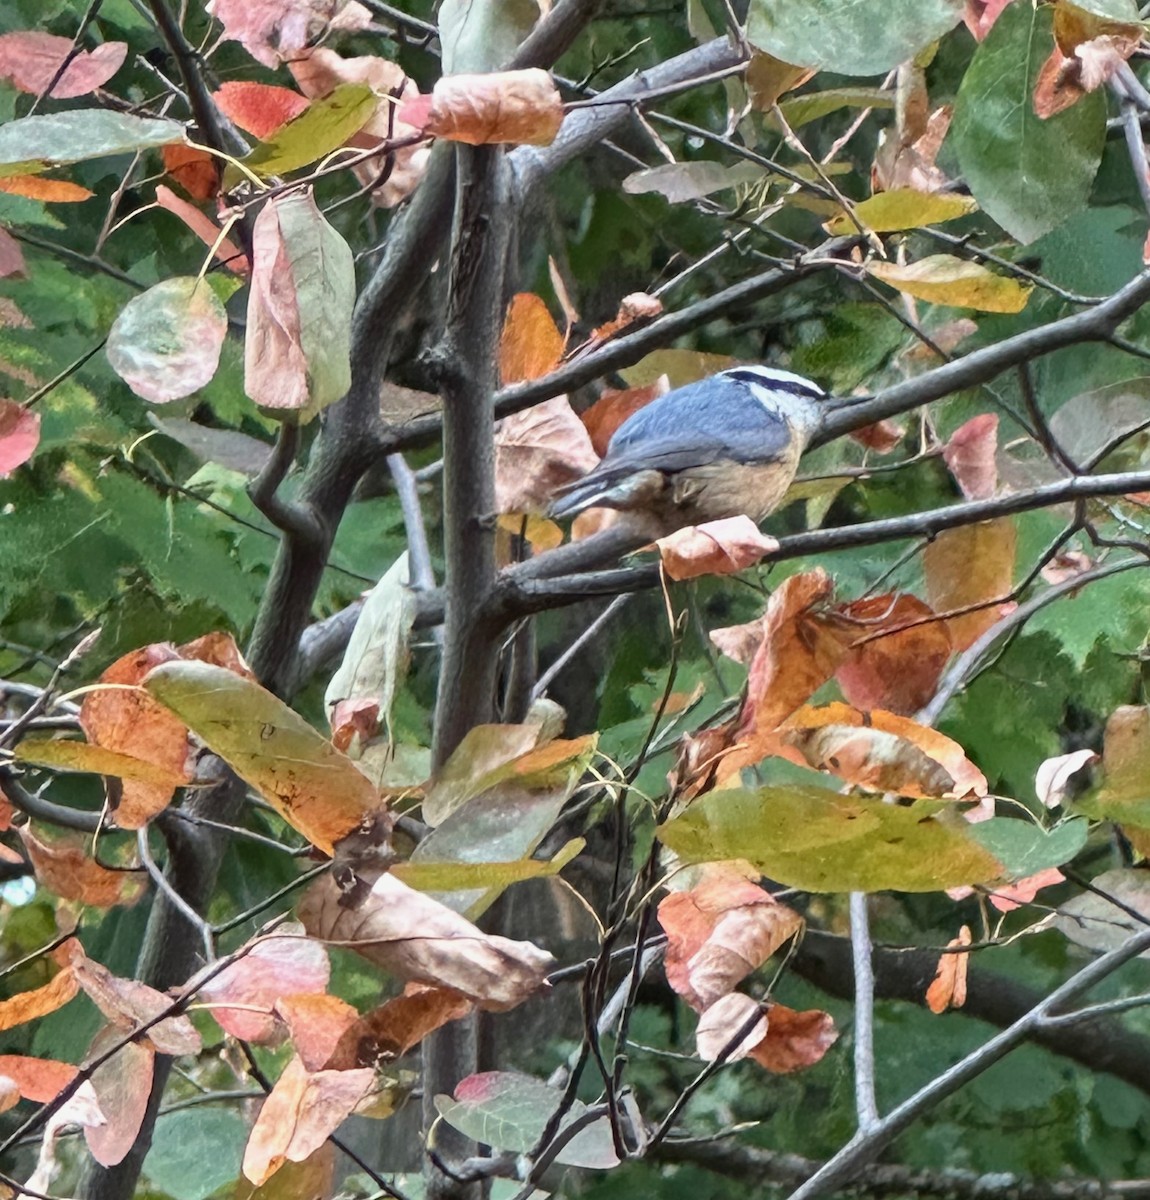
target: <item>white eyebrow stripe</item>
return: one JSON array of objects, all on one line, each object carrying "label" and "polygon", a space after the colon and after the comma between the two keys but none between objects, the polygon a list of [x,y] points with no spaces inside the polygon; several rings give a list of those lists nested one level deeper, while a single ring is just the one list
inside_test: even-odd
[{"label": "white eyebrow stripe", "polygon": [[757,387],[768,390],[773,386],[784,393],[805,395],[813,399],[825,398],[826,392],[812,381],[795,373],[779,369],[762,366],[751,365],[728,369],[720,374],[739,382],[745,383],[753,388]]}]

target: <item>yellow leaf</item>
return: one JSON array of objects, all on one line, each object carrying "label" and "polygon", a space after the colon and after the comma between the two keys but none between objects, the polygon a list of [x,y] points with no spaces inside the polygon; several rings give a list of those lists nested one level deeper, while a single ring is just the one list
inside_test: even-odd
[{"label": "yellow leaf", "polygon": [[992,312],[1013,313],[1021,311],[1027,303],[1032,287],[1004,276],[997,275],[981,265],[946,255],[933,255],[909,265],[875,262],[867,265],[868,273],[898,290],[928,302]]},{"label": "yellow leaf", "polygon": [[[926,193],[913,188],[901,188],[879,193],[856,205],[854,211],[859,222],[866,228],[878,233],[919,228],[955,219],[978,210],[978,203],[973,197],[950,193]],[[854,233],[856,226],[848,214],[842,213],[825,223],[824,229],[833,236]]]}]

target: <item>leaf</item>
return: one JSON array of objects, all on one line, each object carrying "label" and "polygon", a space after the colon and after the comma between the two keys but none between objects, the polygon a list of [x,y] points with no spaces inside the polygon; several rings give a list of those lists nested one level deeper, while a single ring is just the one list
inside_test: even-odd
[{"label": "leaf", "polygon": [[68,771],[80,771],[154,784],[169,791],[188,782],[190,777],[185,773],[172,771],[154,763],[96,745],[72,739],[43,739],[29,738],[20,743],[15,750],[16,760]]},{"label": "leaf", "polygon": [[778,548],[778,540],[760,532],[756,524],[747,516],[742,515],[694,526],[686,527],[657,540],[662,568],[671,580],[685,580],[707,575],[729,575],[744,570]]},{"label": "leaf", "polygon": [[1085,207],[1102,154],[1106,125],[1106,103],[1101,93],[1095,93],[1047,122],[1035,114],[1031,101],[1038,74],[1051,44],[1051,14],[1047,7],[1014,2],[1003,11],[978,49],[963,79],[956,101],[952,140],[962,172],[982,210],[1023,244],[1036,240]]},{"label": "leaf", "polygon": [[41,419],[39,414],[14,401],[0,399],[0,476],[7,476],[30,459],[38,446],[40,438]]},{"label": "leaf", "polygon": [[112,870],[91,858],[91,839],[77,834],[55,833],[50,841],[43,841],[30,824],[20,828],[19,834],[35,871],[38,882],[61,898],[99,907],[134,904],[147,892],[147,880],[142,870]]},{"label": "leaf", "polygon": [[[782,101],[779,106],[788,124],[794,129],[845,108],[860,108],[889,109],[895,107],[895,96],[892,91],[873,87],[843,87],[808,93]],[[770,124],[777,125],[777,121],[767,118]]]},{"label": "leaf", "polygon": [[900,291],[932,303],[991,312],[1016,313],[1025,307],[1034,286],[1010,277],[996,274],[980,264],[947,255],[930,255],[912,264],[905,265],[875,261],[867,264],[867,273]]},{"label": "leaf", "polygon": [[185,722],[203,741],[278,810],[284,819],[328,855],[337,841],[382,807],[377,791],[352,762],[284,703],[254,682],[223,668],[201,662],[170,662],[153,669],[143,681],[147,691]]},{"label": "leaf", "polygon": [[[748,995],[733,992],[719,998],[703,1012],[696,1028],[696,1052],[704,1061],[715,1062],[722,1054],[727,1062],[739,1061],[747,1057],[767,1035],[768,1019],[762,1006]],[[736,1044],[731,1045],[743,1029],[747,1029]]]},{"label": "leaf", "polygon": [[245,393],[272,414],[279,410],[299,413],[305,421],[347,393],[351,380],[350,351],[352,310],[355,298],[354,262],[348,245],[320,214],[310,190],[305,193],[289,193],[266,203],[256,220],[253,241],[253,262],[245,356]]},{"label": "leaf", "polygon": [[[1135,934],[1143,932],[1150,917],[1150,874],[1139,868],[1114,868],[1092,878],[1093,891],[1086,892],[1060,905],[1054,924],[1073,943],[1098,952],[1104,952],[1117,948]],[[1140,957],[1150,957],[1150,951]]]},{"label": "leaf", "polygon": [[1087,767],[1100,761],[1100,756],[1093,750],[1084,749],[1044,760],[1040,765],[1035,776],[1035,791],[1040,803],[1046,808],[1050,809],[1064,805],[1071,794],[1072,783],[1076,775]]},{"label": "leaf", "polygon": [[[221,164],[211,153],[192,146],[178,143],[162,147],[161,154],[165,171],[176,182],[194,199],[201,202],[211,200],[219,192],[221,181]],[[208,226],[212,224],[208,217],[197,209],[195,210]],[[162,185],[157,186],[157,198],[159,198]],[[162,188],[170,195],[170,189]]]},{"label": "leaf", "polygon": [[1030,820],[995,817],[971,826],[971,836],[1003,863],[1005,876],[1012,879],[1024,878],[1071,861],[1086,844],[1089,822],[1080,818],[1063,821],[1049,832]]},{"label": "leaf", "polygon": [[199,997],[210,1005],[213,1017],[224,1031],[242,1040],[263,1043],[273,1042],[283,1033],[272,1012],[278,998],[301,993],[322,993],[330,980],[330,964],[326,947],[304,934],[303,926],[293,923],[257,940],[251,950],[205,982],[199,990]]},{"label": "leaf", "polygon": [[40,96],[56,77],[57,72],[67,61],[67,66],[52,88],[52,99],[70,99],[90,93],[108,82],[124,63],[128,48],[125,42],[105,42],[91,51],[77,50],[73,39],[36,31],[20,31],[0,35],[0,78],[5,78],[19,91]]},{"label": "leaf", "polygon": [[946,622],[934,619],[933,609],[909,593],[887,594],[848,603],[834,610],[844,635],[849,637],[844,656],[834,675],[848,703],[860,710],[882,709],[899,715],[912,715],[929,702],[953,650]]},{"label": "leaf", "polygon": [[374,1072],[370,1069],[308,1073],[297,1056],[290,1061],[261,1107],[244,1153],[242,1168],[244,1175],[259,1186],[273,1175],[285,1161],[301,1162],[314,1153],[351,1113],[372,1087]]},{"label": "leaf", "polygon": [[174,121],[139,117],[128,114],[93,108],[89,109],[72,109],[49,115],[20,118],[0,126],[0,175],[18,175],[28,173],[20,164],[64,164],[154,148],[183,140],[183,126]]},{"label": "leaf", "polygon": [[681,203],[695,200],[734,187],[756,183],[764,177],[764,170],[755,164],[743,162],[729,166],[706,159],[691,162],[669,163],[635,172],[623,179],[623,190],[629,194],[641,194],[656,193],[662,195],[671,203]]},{"label": "leaf", "polygon": [[501,891],[513,883],[556,875],[584,848],[585,842],[581,837],[570,840],[552,859],[522,858],[511,861],[474,862],[434,861],[409,861],[395,864],[391,869],[392,874],[409,886],[424,892],[455,892],[497,888]]},{"label": "leaf", "polygon": [[546,146],[555,140],[566,112],[555,83],[547,71],[532,68],[485,74],[452,74],[437,81],[430,96],[420,96],[405,101],[400,108],[396,119],[430,136],[474,145],[495,144],[522,144]]},{"label": "leaf", "polygon": [[55,1012],[78,994],[79,986],[70,966],[65,966],[46,984],[34,989],[16,994],[0,1001],[0,1031],[4,1031]]},{"label": "leaf", "polygon": [[758,969],[786,942],[804,927],[800,914],[775,900],[770,894],[729,865],[719,864],[705,869],[702,881],[687,891],[673,892],[661,901],[656,915],[668,938],[665,965],[668,982],[697,1011],[703,1011],[730,992],[749,974]]},{"label": "leaf", "polygon": [[162,1113],[157,1120],[143,1170],[152,1187],[175,1200],[206,1200],[214,1193],[235,1182],[240,1170],[243,1147],[247,1137],[247,1125],[240,1113],[219,1107],[203,1107]]},{"label": "leaf", "polygon": [[951,434],[943,451],[943,458],[966,499],[971,500],[987,499],[993,497],[997,489],[997,448],[998,416],[994,414],[981,414],[966,422]]},{"label": "leaf", "polygon": [[[938,1014],[949,1008],[961,1008],[965,1003],[967,991],[967,970],[970,952],[944,953],[940,958],[936,974],[926,993],[926,1003],[931,1012]],[[973,940],[969,926],[963,925],[957,938],[950,940],[947,944],[947,949],[969,946]]]},{"label": "leaf", "polygon": [[224,26],[224,38],[239,41],[254,59],[269,68],[278,67],[282,61],[294,59],[322,38],[345,7],[347,0],[210,0],[206,7],[208,12]]},{"label": "leaf", "polygon": [[[145,1115],[151,1090],[155,1056],[153,1046],[129,1041],[110,1058],[95,1070],[91,1080],[105,1122],[84,1126],[84,1136],[93,1159],[105,1168],[121,1163],[136,1143]],[[112,1026],[100,1030],[89,1049],[88,1058],[95,1058],[124,1038],[122,1031]]]},{"label": "leaf", "polygon": [[751,107],[758,111],[767,111],[788,91],[801,86],[816,73],[807,67],[797,67],[762,52],[753,52],[743,79]]},{"label": "leaf", "polygon": [[595,453],[601,457],[605,455],[609,441],[615,432],[625,420],[668,390],[665,379],[661,383],[622,390],[605,388],[597,401],[579,415],[587,430]]},{"label": "leaf", "polygon": [[27,268],[20,243],[0,225],[0,279],[7,278],[27,279]]},{"label": "leaf", "polygon": [[911,58],[951,29],[962,17],[962,0],[753,0],[748,13],[747,36],[753,45],[788,63],[830,70],[843,75],[878,75]]},{"label": "leaf", "polygon": [[[878,233],[915,229],[959,218],[977,210],[979,204],[971,197],[953,193],[927,192],[905,187],[879,193],[855,205],[853,210],[855,218],[866,228]],[[855,223],[848,214],[844,213],[825,223],[824,228],[832,235],[854,234],[856,228]]]},{"label": "leaf", "polygon": [[420,1042],[426,1035],[450,1021],[465,1017],[473,1011],[475,1005],[471,999],[451,989],[430,987],[418,984],[408,984],[403,994],[386,1002],[360,1018],[342,1035],[327,1064],[328,1069],[344,1070],[365,1066],[375,1067],[400,1057]]},{"label": "leaf", "polygon": [[403,979],[451,988],[475,1000],[486,1011],[507,1011],[546,987],[546,975],[554,963],[553,956],[529,943],[482,933],[477,927],[430,897],[414,891],[389,874],[383,874],[357,903],[349,905],[331,875],[324,876],[310,887],[299,904],[299,916],[308,932],[322,940],[344,942],[370,961]]},{"label": "leaf", "polygon": [[[344,1034],[358,1022],[358,1012],[354,1007],[338,997],[320,992],[303,992],[284,995],[275,1001],[275,1013],[286,1027],[296,1052],[307,1071],[317,1071],[330,1066],[329,1060]],[[375,1065],[371,1063],[355,1063],[353,1067]]]},{"label": "leaf", "polygon": [[786,1074],[812,1066],[822,1059],[839,1037],[831,1015],[821,1010],[809,1010],[797,1011],[780,1004],[770,1004],[767,1009],[768,1028],[766,1037],[751,1052],[750,1057],[773,1074]]},{"label": "leaf", "polygon": [[[70,966],[77,982],[92,1001],[109,1020],[118,1036],[142,1026],[173,1007],[172,998],[139,981],[120,978],[101,964],[80,953],[73,956]],[[176,1056],[197,1054],[202,1048],[202,1039],[187,1016],[177,1014],[165,1017],[151,1025],[137,1040],[154,1048],[161,1053]]]},{"label": "leaf", "polygon": [[153,403],[164,403],[191,395],[208,384],[216,372],[227,331],[227,310],[206,281],[192,277],[178,277],[165,280],[130,300],[114,322],[108,336],[106,351],[109,364],[137,395]]},{"label": "leaf", "polygon": [[580,478],[599,463],[587,431],[565,396],[559,396],[506,418],[501,422],[495,438],[496,468],[495,484],[497,513],[546,513],[558,489]]},{"label": "leaf", "polygon": [[996,884],[988,896],[990,904],[998,911],[1004,913],[1009,912],[1023,905],[1032,903],[1040,889],[1064,882],[1065,877],[1061,871],[1054,867],[1049,867],[1008,885]]},{"label": "leaf", "polygon": [[53,1060],[17,1055],[0,1055],[0,1077],[12,1081],[23,1098],[44,1104],[51,1103],[63,1089],[72,1083],[78,1073],[78,1068],[72,1064]]},{"label": "leaf", "polygon": [[[330,95],[313,101],[298,115],[279,128],[272,137],[255,148],[243,161],[245,167],[263,177],[282,176],[307,166],[342,146],[370,120],[378,102],[372,89],[362,84],[349,83],[338,86]],[[225,176],[226,186],[234,169],[230,167]]]},{"label": "leaf", "polygon": [[[493,1071],[470,1076],[458,1083],[453,1097],[435,1096],[436,1107],[444,1120],[470,1138],[513,1153],[524,1154],[535,1148],[563,1097],[561,1091],[539,1080],[518,1073]],[[608,1169],[618,1164],[608,1117],[604,1115],[573,1136],[557,1154],[555,1162],[591,1169]],[[559,1124],[558,1133],[587,1114],[587,1106],[575,1099]]]},{"label": "leaf", "polygon": [[776,882],[813,892],[886,891],[926,892],[999,878],[1003,866],[969,836],[972,827],[937,802],[921,801],[905,807],[888,805],[880,800],[841,795],[820,788],[799,786],[713,792],[699,799],[682,814],[658,827],[657,836],[686,863],[745,858]]},{"label": "leaf", "polygon": [[506,64],[538,20],[542,9],[536,0],[444,0],[439,9],[438,20],[444,75],[491,71]]},{"label": "leaf", "polygon": [[389,741],[394,740],[391,728],[391,712],[397,689],[406,671],[409,655],[408,642],[416,614],[416,596],[408,584],[408,555],[405,551],[367,594],[340,665],[329,683],[324,696],[324,707],[332,724],[334,744],[339,748],[347,750],[351,734],[344,741],[336,715],[341,704],[350,701],[372,701],[376,707],[378,723],[386,729]]},{"label": "leaf", "polygon": [[176,216],[206,245],[212,249],[215,259],[228,270],[238,275],[247,275],[250,271],[250,264],[246,255],[241,252],[237,244],[230,237],[221,237],[221,229],[206,213],[178,196],[163,184],[156,186],[156,201],[159,206]]},{"label": "leaf", "polygon": [[534,293],[517,293],[511,300],[505,317],[499,345],[499,360],[501,385],[505,387],[518,382],[532,380],[547,374],[557,366],[564,352],[565,338],[559,330],[544,301]]},{"label": "leaf", "polygon": [[0,178],[0,193],[10,194],[50,203],[72,203],[81,202],[92,197],[94,193],[87,188],[67,180],[43,178],[35,175],[16,176]]},{"label": "leaf", "polygon": [[265,141],[270,138],[283,126],[300,115],[309,105],[308,98],[289,88],[244,80],[228,80],[212,95],[220,111],[241,129],[255,137]]},{"label": "leaf", "polygon": [[927,544],[923,556],[928,602],[937,613],[945,613],[975,605],[974,611],[948,618],[947,625],[956,651],[963,651],[1000,619],[1012,588],[1017,542],[1016,526],[1010,518],[1003,518],[943,531]]}]

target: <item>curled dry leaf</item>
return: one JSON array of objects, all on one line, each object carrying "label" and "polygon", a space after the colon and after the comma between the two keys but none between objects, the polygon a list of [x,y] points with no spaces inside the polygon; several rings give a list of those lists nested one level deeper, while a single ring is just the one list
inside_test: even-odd
[{"label": "curled dry leaf", "polygon": [[732,991],[741,980],[758,968],[803,927],[802,917],[728,865],[716,864],[705,867],[703,881],[688,891],[671,893],[660,902],[657,919],[669,938],[665,962],[668,983],[695,1009],[701,1012]]},{"label": "curled dry leaf", "polygon": [[[854,783],[877,790],[892,790],[908,796],[935,796],[947,791],[958,797],[986,797],[988,787],[986,778],[970,761],[959,744],[934,729],[898,715],[879,710],[864,713],[838,702],[822,706],[801,708],[787,721],[784,732],[791,744],[810,747],[811,756],[818,759],[820,768],[828,755],[840,758],[838,768],[828,762],[827,767]],[[949,779],[951,787],[941,787]],[[821,739],[817,734],[827,731]]]},{"label": "curled dry leaf", "polygon": [[[71,968],[78,984],[120,1033],[146,1024],[173,1007],[172,998],[141,982],[118,977],[101,964],[78,952],[72,959]],[[188,1017],[181,1015],[167,1016],[151,1025],[142,1039],[162,1053],[175,1056],[198,1053],[202,1046],[202,1040]]]},{"label": "curled dry leaf", "polygon": [[556,85],[548,72],[537,68],[477,75],[459,74],[446,76],[437,81],[431,95],[406,102],[399,108],[399,119],[431,136],[472,144],[525,144],[545,146],[554,141],[564,117],[564,107]]},{"label": "curled dry leaf", "polygon": [[771,1004],[767,1009],[768,1028],[766,1037],[751,1051],[751,1057],[768,1071],[777,1074],[786,1074],[812,1066],[822,1059],[838,1037],[833,1018],[822,1010],[794,1010],[780,1004]]},{"label": "curled dry leaf", "polygon": [[741,515],[678,530],[656,541],[664,571],[672,580],[685,580],[707,575],[724,575],[738,573],[778,549],[778,540],[762,533],[749,517]]},{"label": "curled dry leaf", "polygon": [[374,1073],[371,1069],[308,1072],[297,1056],[291,1060],[261,1107],[245,1150],[242,1167],[244,1175],[256,1185],[264,1184],[286,1161],[301,1162],[315,1152],[351,1113],[372,1087]]},{"label": "curled dry leaf", "polygon": [[269,68],[275,68],[283,62],[294,59],[318,41],[346,7],[348,0],[209,0],[206,11],[224,26],[224,39],[239,41],[254,59]]},{"label": "curled dry leaf", "polygon": [[929,606],[911,594],[887,594],[840,605],[834,613],[846,642],[844,656],[834,675],[848,703],[863,711],[877,708],[903,715],[914,714],[933,697],[944,668],[953,650],[946,621],[937,620]]},{"label": "curled dry leaf", "polygon": [[330,963],[325,947],[305,934],[302,925],[294,923],[280,927],[273,933],[256,941],[250,950],[206,981],[199,990],[199,997],[211,1006],[212,1015],[224,1031],[243,1040],[261,1042],[275,1041],[282,1032],[273,1014],[277,998],[300,993],[323,993],[330,979]]},{"label": "curled dry leaf", "polygon": [[881,134],[879,147],[871,172],[873,190],[877,192],[908,188],[927,193],[935,193],[950,185],[949,177],[936,165],[937,156],[948,131],[954,109],[948,104],[935,109],[930,115],[924,131],[908,140]]},{"label": "curled dry leaf", "polygon": [[1100,756],[1089,748],[1046,759],[1040,764],[1035,777],[1035,790],[1040,803],[1047,808],[1054,808],[1064,804],[1070,794],[1074,777],[1086,767],[1100,762]]},{"label": "curled dry leaf", "polygon": [[1041,570],[1041,575],[1044,581],[1053,586],[1067,581],[1091,569],[1095,564],[1089,555],[1079,550],[1064,550],[1055,555]]},{"label": "curled dry leaf", "polygon": [[639,322],[647,322],[661,315],[664,310],[662,302],[655,296],[645,293],[639,292],[626,295],[622,300],[615,318],[595,329],[585,345],[579,348],[579,353],[586,353]]},{"label": "curled dry leaf", "polygon": [[147,890],[147,875],[141,870],[111,870],[91,858],[91,839],[78,834],[54,833],[50,842],[42,839],[29,823],[18,830],[39,883],[60,898],[103,908],[135,904]]},{"label": "curled dry leaf", "polygon": [[105,42],[91,51],[77,50],[73,39],[37,31],[20,31],[0,35],[0,78],[6,79],[16,90],[38,96],[52,83],[61,67],[67,65],[52,87],[51,98],[59,100],[75,98],[90,93],[108,82],[125,62],[128,46],[122,42]]},{"label": "curled dry leaf", "polygon": [[506,1011],[547,987],[546,977],[554,962],[551,955],[530,943],[489,935],[429,896],[417,892],[385,873],[355,907],[344,907],[344,896],[331,876],[324,876],[308,889],[299,906],[299,917],[310,934],[327,941],[347,944],[368,959],[402,979],[452,988],[477,1002],[480,1008],[490,1011]]},{"label": "curled dry leaf", "polygon": [[996,463],[998,420],[997,414],[980,414],[963,424],[952,434],[943,451],[943,457],[965,498],[969,500],[987,499],[993,497],[997,488],[997,467]]},{"label": "curled dry leaf", "polygon": [[881,454],[889,453],[899,445],[905,435],[905,427],[891,418],[852,431],[849,436],[855,441],[867,448]]},{"label": "curled dry leaf", "polygon": [[961,1008],[965,1003],[969,952],[959,949],[970,945],[972,940],[971,929],[963,924],[957,937],[948,942],[948,952],[941,955],[935,976],[926,993],[927,1007],[934,1013],[938,1014],[949,1008]]},{"label": "curled dry leaf", "polygon": [[743,993],[733,992],[721,997],[703,1011],[696,1029],[696,1049],[699,1057],[708,1062],[716,1061],[722,1055],[725,1061],[732,1062],[748,1057],[767,1034],[768,1019],[762,1005]]},{"label": "curled dry leaf", "polygon": [[475,1001],[452,989],[408,983],[402,995],[390,1000],[361,1017],[344,1032],[325,1065],[328,1069],[347,1070],[359,1067],[377,1067],[400,1057],[416,1045],[428,1034],[450,1021],[465,1017],[474,1010]]},{"label": "curled dry leaf", "polygon": [[496,470],[496,512],[538,513],[547,511],[557,489],[583,476],[599,463],[586,430],[565,396],[559,396],[506,418],[501,422],[495,438]]}]

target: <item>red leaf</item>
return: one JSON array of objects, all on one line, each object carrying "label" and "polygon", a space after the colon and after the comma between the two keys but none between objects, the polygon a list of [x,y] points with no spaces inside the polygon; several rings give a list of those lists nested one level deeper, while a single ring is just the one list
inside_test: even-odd
[{"label": "red leaf", "polygon": [[[57,71],[73,52],[73,40],[36,31],[22,31],[0,35],[0,76],[8,79],[16,89],[39,96],[52,81]],[[80,51],[71,57],[67,67],[52,89],[51,96],[55,99],[69,99],[87,94],[106,83],[119,69],[127,55],[127,44],[122,42],[107,42],[90,51]]]},{"label": "red leaf", "polygon": [[[161,152],[165,170],[195,200],[206,201],[215,197],[219,189],[221,174],[217,160],[206,151],[180,143],[173,143],[162,147]],[[161,196],[161,190],[169,195],[170,191],[162,186],[157,188],[157,202],[180,215],[173,205],[166,204]],[[199,236],[204,237],[202,230],[187,222]],[[210,226],[210,220],[197,210],[193,210]],[[214,234],[208,244],[214,242]]]},{"label": "red leaf", "polygon": [[267,140],[289,121],[300,115],[308,107],[309,101],[305,96],[288,88],[249,81],[230,81],[223,84],[213,97],[221,111],[240,128],[261,140]]},{"label": "red leaf", "polygon": [[0,476],[6,476],[29,460],[37,447],[40,436],[40,415],[13,401],[0,399]]},{"label": "red leaf", "polygon": [[749,517],[741,515],[679,530],[657,541],[663,567],[670,579],[684,580],[706,575],[722,575],[733,574],[745,569],[778,548],[776,539],[763,534]]},{"label": "red leaf", "polygon": [[996,462],[998,419],[996,414],[982,414],[967,421],[952,434],[943,452],[943,458],[965,497],[970,500],[988,499],[994,496],[997,486],[997,469]]}]

